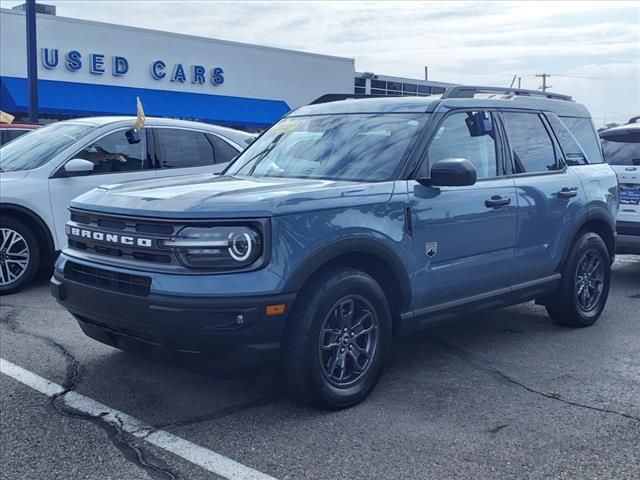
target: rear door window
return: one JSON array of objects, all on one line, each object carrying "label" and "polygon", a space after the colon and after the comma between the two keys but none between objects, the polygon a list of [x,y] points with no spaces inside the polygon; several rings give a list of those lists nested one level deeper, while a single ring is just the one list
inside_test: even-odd
[{"label": "rear door window", "polygon": [[173,128],[158,128],[155,130],[159,149],[160,163],[160,168],[181,168],[214,165],[216,159],[213,144],[206,133],[189,130]]},{"label": "rear door window", "polygon": [[558,166],[553,142],[539,114],[534,113],[506,112],[502,114],[514,165],[515,173],[542,173],[557,170]]}]

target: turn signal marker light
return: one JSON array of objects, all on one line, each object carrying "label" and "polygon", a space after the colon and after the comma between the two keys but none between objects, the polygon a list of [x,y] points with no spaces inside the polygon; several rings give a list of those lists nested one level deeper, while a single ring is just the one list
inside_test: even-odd
[{"label": "turn signal marker light", "polygon": [[281,315],[285,313],[286,305],[284,304],[276,304],[274,305],[268,305],[266,308],[266,315],[269,316]]}]

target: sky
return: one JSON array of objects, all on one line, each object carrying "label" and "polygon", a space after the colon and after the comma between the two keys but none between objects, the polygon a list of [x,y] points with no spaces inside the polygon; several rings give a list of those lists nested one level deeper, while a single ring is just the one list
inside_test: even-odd
[{"label": "sky", "polygon": [[[549,73],[550,91],[569,94],[589,108],[598,126],[613,122],[623,123],[634,115],[640,115],[640,1],[506,2],[489,1],[381,2],[243,1],[89,0],[41,0],[57,7],[58,16],[71,17],[339,56],[355,58],[356,71],[424,79],[424,67],[429,66],[429,80],[468,84],[509,86],[515,74],[522,78],[522,87],[536,89],[542,84],[536,74]],[[24,1],[0,0],[2,8],[10,8]]]}]

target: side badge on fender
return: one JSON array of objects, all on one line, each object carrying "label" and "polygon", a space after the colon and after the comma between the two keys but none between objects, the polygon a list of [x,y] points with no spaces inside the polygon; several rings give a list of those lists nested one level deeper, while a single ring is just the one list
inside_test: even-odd
[{"label": "side badge on fender", "polygon": [[437,253],[438,247],[438,243],[436,242],[430,242],[426,244],[426,254],[428,257],[432,257],[436,255]]}]

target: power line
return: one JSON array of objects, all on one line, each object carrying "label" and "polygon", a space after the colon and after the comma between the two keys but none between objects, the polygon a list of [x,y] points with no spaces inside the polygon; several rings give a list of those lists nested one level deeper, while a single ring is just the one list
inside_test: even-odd
[{"label": "power line", "polygon": [[[612,77],[590,76],[577,75],[563,74],[552,74],[553,76],[562,77],[573,78],[593,80],[612,81],[625,82],[630,83],[632,82],[637,84],[638,80],[625,79]],[[551,74],[548,75],[551,76]],[[540,75],[535,75],[538,76]]]}]

